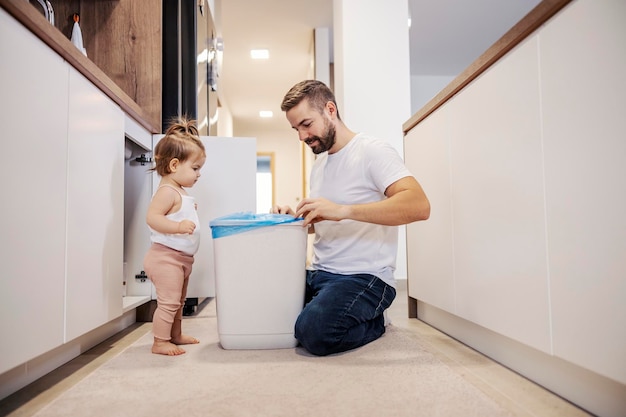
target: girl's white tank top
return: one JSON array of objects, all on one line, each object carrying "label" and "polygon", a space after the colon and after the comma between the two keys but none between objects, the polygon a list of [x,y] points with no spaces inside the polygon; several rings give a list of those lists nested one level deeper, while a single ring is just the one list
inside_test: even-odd
[{"label": "girl's white tank top", "polygon": [[195,255],[199,247],[200,239],[200,228],[199,219],[196,208],[194,197],[187,195],[183,195],[179,190],[172,186],[167,184],[160,187],[169,187],[178,192],[182,200],[180,209],[174,213],[167,214],[165,218],[178,222],[186,219],[194,222],[196,226],[193,234],[166,234],[158,232],[151,228],[151,241],[155,243],[159,243],[163,245],[182,252],[189,255]]}]

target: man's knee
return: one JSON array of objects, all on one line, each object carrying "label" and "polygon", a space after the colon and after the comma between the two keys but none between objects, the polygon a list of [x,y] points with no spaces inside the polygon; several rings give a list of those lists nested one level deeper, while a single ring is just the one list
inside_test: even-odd
[{"label": "man's knee", "polygon": [[317,356],[326,356],[333,353],[337,352],[337,347],[338,343],[327,339],[323,337],[323,335],[318,334],[314,334],[307,332],[303,332],[299,334],[296,334],[296,338],[305,349],[310,353]]},{"label": "man's knee", "polygon": [[311,311],[303,311],[298,318],[295,325],[295,337],[306,350],[311,353],[318,356],[325,356],[333,353],[337,353],[337,349],[340,341],[336,333],[323,318]]}]

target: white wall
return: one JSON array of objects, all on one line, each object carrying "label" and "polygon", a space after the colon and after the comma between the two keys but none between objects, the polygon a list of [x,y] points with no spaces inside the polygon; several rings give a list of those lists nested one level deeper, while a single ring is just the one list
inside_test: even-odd
[{"label": "white wall", "polygon": [[411,75],[411,114],[415,114],[417,112],[451,82],[454,80],[455,76],[437,75]]},{"label": "white wall", "polygon": [[[351,130],[371,134],[389,142],[403,155],[403,138],[402,125],[411,115],[410,66],[409,51],[408,4],[406,0],[390,2],[379,0],[334,0],[334,23],[335,91],[341,117]],[[406,279],[406,260],[405,227],[399,227],[399,234],[397,266],[395,275],[397,279]]]},{"label": "white wall", "polygon": [[224,106],[220,106],[218,109],[217,135],[217,136],[222,137],[233,137],[233,121],[231,113],[228,107]]},{"label": "white wall", "polygon": [[[410,71],[408,33],[408,5],[406,0],[390,2],[379,0],[336,0],[334,10],[335,92],[342,118],[349,128],[358,132],[365,132],[390,142],[402,154],[402,125],[411,115]],[[364,47],[355,48],[356,44]]]}]

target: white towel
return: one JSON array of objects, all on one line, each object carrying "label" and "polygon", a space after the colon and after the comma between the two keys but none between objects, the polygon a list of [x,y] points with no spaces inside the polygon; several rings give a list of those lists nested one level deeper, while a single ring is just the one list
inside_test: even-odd
[{"label": "white towel", "polygon": [[83,46],[83,42],[82,33],[78,22],[74,22],[71,38],[71,42],[86,56],[87,56],[86,50]]}]

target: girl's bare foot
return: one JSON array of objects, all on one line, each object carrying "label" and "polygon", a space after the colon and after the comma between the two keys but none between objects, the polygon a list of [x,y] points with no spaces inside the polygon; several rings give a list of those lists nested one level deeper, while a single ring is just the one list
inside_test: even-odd
[{"label": "girl's bare foot", "polygon": [[152,349],[152,353],[173,356],[184,354],[185,350],[179,347],[175,344],[170,341],[157,339],[155,337]]},{"label": "girl's bare foot", "polygon": [[198,344],[199,340],[194,337],[183,334],[179,335],[181,336],[174,337],[170,340],[173,344],[177,345],[194,344]]}]

